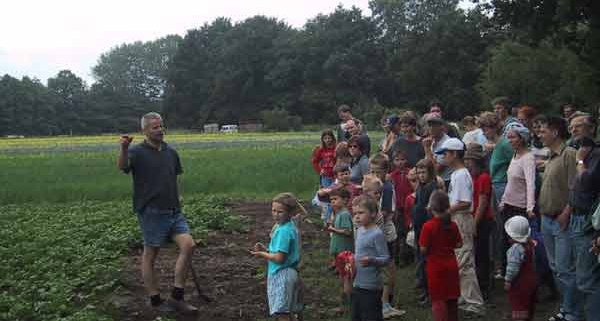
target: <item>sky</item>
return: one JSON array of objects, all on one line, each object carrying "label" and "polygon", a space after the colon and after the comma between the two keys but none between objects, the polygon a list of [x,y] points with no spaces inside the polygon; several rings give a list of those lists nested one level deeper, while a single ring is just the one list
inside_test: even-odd
[{"label": "sky", "polygon": [[174,0],[167,1],[146,0],[22,0],[3,2],[0,14],[0,76],[8,74],[19,79],[24,76],[34,77],[46,83],[47,79],[56,75],[60,70],[69,69],[89,84],[93,82],[91,71],[101,54],[120,44],[138,41],[150,41],[171,34],[177,34],[184,36],[187,30],[201,27],[205,23],[210,22],[219,17],[229,17],[235,22],[260,14],[280,19],[295,27],[302,27],[305,22],[320,13],[326,14],[334,11],[335,7],[340,4],[347,8],[355,6],[363,10],[364,15],[370,15],[368,0]]}]

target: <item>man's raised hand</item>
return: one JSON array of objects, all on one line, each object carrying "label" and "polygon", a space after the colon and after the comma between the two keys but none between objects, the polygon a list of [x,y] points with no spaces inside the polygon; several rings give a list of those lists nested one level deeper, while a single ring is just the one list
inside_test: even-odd
[{"label": "man's raised hand", "polygon": [[134,138],[127,135],[122,135],[120,138],[120,142],[121,148],[126,149],[128,148],[131,143],[133,139]]}]

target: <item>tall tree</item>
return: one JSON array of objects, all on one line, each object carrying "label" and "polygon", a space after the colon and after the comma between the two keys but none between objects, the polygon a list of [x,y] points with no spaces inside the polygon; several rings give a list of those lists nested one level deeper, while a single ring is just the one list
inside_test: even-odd
[{"label": "tall tree", "polygon": [[85,82],[69,70],[62,70],[54,77],[48,79],[47,84],[49,92],[54,95],[55,101],[54,109],[56,117],[56,124],[59,130],[63,133],[82,133],[86,132],[86,116],[88,116],[87,101],[87,94]]}]

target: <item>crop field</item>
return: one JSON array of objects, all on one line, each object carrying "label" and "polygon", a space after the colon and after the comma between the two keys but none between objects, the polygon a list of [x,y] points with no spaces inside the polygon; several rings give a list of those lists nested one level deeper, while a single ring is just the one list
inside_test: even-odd
[{"label": "crop field", "polygon": [[[210,135],[174,134],[165,138],[178,148],[184,168],[183,185],[184,209],[195,239],[202,243],[192,261],[203,281],[204,291],[216,301],[210,305],[202,304],[191,285],[187,285],[186,297],[202,311],[197,319],[174,314],[161,315],[147,308],[138,266],[141,250],[141,238],[136,217],[131,210],[132,178],[116,170],[117,136],[43,138],[37,139],[1,139],[0,145],[0,259],[0,321],[46,321],[123,320],[128,321],[171,320],[266,320],[265,262],[249,256],[247,251],[256,241],[267,242],[272,222],[268,200],[275,194],[286,191],[294,192],[307,202],[314,194],[318,180],[310,164],[310,154],[319,140],[319,133],[305,133]],[[302,273],[307,289],[306,320],[349,320],[349,315],[337,316],[330,311],[338,302],[337,278],[324,268],[328,265],[328,236],[323,232],[317,213],[306,218],[303,256],[305,264]],[[413,286],[414,267],[410,266],[399,270],[397,299],[401,307],[408,310],[411,320],[429,321],[430,310],[416,306]],[[158,263],[163,275],[161,285],[164,295],[170,285],[176,250],[167,247]],[[499,300],[502,310],[491,313],[485,320],[499,320],[506,311],[506,301]],[[371,139],[375,144],[382,135],[375,132]]]}]

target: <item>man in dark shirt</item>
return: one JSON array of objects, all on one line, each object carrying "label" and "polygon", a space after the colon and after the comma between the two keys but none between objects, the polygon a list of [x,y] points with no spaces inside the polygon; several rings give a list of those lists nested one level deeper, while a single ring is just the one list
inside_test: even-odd
[{"label": "man in dark shirt", "polygon": [[[176,151],[163,141],[164,129],[161,116],[156,113],[148,113],[141,118],[141,127],[146,139],[141,143],[130,147],[132,138],[125,136],[121,137],[120,144],[120,151],[117,167],[125,173],[132,173],[134,193],[133,198],[134,210],[137,214],[144,241],[144,248],[141,267],[145,287],[150,297],[150,305],[162,311],[197,312],[196,308],[184,301],[184,290],[186,273],[191,259],[194,246],[194,241],[189,232],[189,228],[186,220],[182,213],[177,185],[177,176],[183,173],[179,157]],[[160,249],[169,239],[173,240],[180,249],[175,268],[175,279],[171,298],[165,302],[160,296],[157,276],[154,270],[154,263]]]},{"label": "man in dark shirt", "polygon": [[596,123],[590,115],[572,117],[570,124],[570,130],[573,136],[573,141],[578,148],[577,157],[577,174],[569,198],[569,204],[573,210],[568,229],[572,241],[576,262],[576,282],[579,289],[584,294],[586,319],[592,320],[600,316],[600,267],[596,253],[590,252],[590,248],[600,233],[594,229],[591,223],[591,217],[594,212],[600,192],[600,149],[593,140],[596,132]]},{"label": "man in dark shirt", "polygon": [[400,150],[404,150],[406,153],[406,157],[410,168],[415,167],[417,162],[425,157],[425,152],[420,137],[416,135],[416,130],[417,122],[416,118],[408,114],[403,114],[399,120],[401,133],[398,137],[396,141],[392,146],[388,155],[391,161],[393,158],[393,154]]}]

